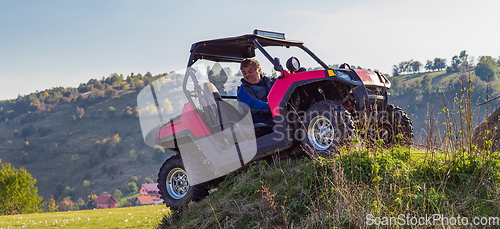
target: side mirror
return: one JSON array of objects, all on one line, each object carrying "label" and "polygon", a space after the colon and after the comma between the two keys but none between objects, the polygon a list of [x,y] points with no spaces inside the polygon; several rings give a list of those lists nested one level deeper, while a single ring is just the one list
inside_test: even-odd
[{"label": "side mirror", "polygon": [[283,66],[282,68],[280,60],[278,57],[275,57],[274,60],[274,70],[277,71],[281,72],[283,70]]}]

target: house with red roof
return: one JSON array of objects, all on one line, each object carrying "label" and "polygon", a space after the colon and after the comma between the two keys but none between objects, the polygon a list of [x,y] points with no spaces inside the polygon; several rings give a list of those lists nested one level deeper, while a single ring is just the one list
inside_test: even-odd
[{"label": "house with red roof", "polygon": [[97,208],[114,208],[119,206],[119,204],[116,198],[106,192],[103,192],[95,201]]},{"label": "house with red roof", "polygon": [[159,192],[159,190],[157,186],[159,184],[155,183],[150,183],[152,184],[142,184],[139,190],[140,190],[141,197],[142,196],[149,196],[155,201],[159,200],[161,198]]},{"label": "house with red roof", "polygon": [[127,199],[127,203],[126,205],[127,207],[132,206],[145,206],[154,205],[155,203],[155,202],[152,197],[148,196],[138,196],[134,198],[129,198]]},{"label": "house with red roof", "polygon": [[153,205],[154,203],[154,201],[152,197],[148,196],[139,196],[138,195],[137,200],[135,204],[136,206],[140,206]]}]

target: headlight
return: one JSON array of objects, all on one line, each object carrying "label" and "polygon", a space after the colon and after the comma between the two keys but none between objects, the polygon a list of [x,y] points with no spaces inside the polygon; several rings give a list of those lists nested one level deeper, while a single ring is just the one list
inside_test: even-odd
[{"label": "headlight", "polygon": [[337,77],[342,78],[346,80],[351,80],[351,79],[350,75],[342,71],[338,71]]},{"label": "headlight", "polygon": [[292,73],[300,69],[300,63],[298,59],[299,58],[297,58],[293,56],[292,57],[288,59],[286,64],[287,68],[290,72],[291,73]]}]

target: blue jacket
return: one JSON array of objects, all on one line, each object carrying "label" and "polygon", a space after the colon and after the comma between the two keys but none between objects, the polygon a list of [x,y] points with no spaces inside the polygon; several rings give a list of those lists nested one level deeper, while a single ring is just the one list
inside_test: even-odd
[{"label": "blue jacket", "polygon": [[264,122],[262,123],[271,124],[273,121],[268,102],[267,97],[275,81],[261,75],[261,83],[257,84],[250,84],[245,80],[241,78],[241,86],[240,86],[237,94],[238,100],[246,104],[250,107],[254,124],[255,123]]}]

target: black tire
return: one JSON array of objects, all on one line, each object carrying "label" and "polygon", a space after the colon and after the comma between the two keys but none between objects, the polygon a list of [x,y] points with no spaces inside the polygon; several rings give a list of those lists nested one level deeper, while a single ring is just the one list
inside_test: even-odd
[{"label": "black tire", "polygon": [[388,121],[392,125],[393,131],[391,131],[390,139],[393,141],[390,143],[395,143],[401,145],[410,145],[413,143],[414,131],[412,122],[408,116],[406,112],[399,107],[391,104],[389,104],[387,108]]},{"label": "black tire", "polygon": [[355,131],[354,122],[350,112],[345,109],[341,103],[332,101],[321,101],[312,105],[306,112],[302,128],[305,132],[301,137],[302,146],[308,155],[309,156],[320,156],[324,157],[334,153],[338,153],[338,149],[343,146],[352,143],[352,140],[355,135],[354,132]]},{"label": "black tire", "polygon": [[[199,201],[208,195],[209,186],[206,182],[192,186],[189,183],[189,178],[186,173],[185,168],[180,155],[175,155],[164,162],[158,174],[158,186],[159,192],[167,207],[173,210],[178,210],[187,205],[191,201]],[[175,177],[179,177],[177,181],[171,181]]]}]

